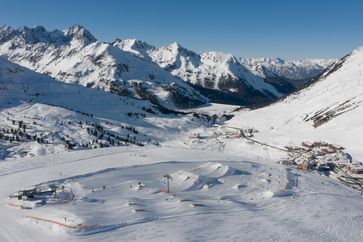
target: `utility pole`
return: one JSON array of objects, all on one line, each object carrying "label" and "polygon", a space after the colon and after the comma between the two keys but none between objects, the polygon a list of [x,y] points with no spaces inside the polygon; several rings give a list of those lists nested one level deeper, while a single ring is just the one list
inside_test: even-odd
[{"label": "utility pole", "polygon": [[295,180],[296,184],[295,183],[296,187],[297,188],[298,188],[299,176],[302,176],[298,174],[294,174],[296,178],[296,182]]},{"label": "utility pole", "polygon": [[170,182],[169,182],[171,178],[172,177],[168,174],[167,174],[162,177],[166,178],[166,184],[167,188],[166,189],[166,193],[168,193],[169,195],[170,191]]}]

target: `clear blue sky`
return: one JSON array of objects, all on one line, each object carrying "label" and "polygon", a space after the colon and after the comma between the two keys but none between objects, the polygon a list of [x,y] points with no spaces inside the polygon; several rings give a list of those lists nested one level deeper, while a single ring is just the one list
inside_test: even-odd
[{"label": "clear blue sky", "polygon": [[27,0],[1,0],[0,7],[0,25],[6,24],[14,27],[42,25],[49,29],[64,29],[76,23],[83,25],[88,29],[99,39],[105,41],[112,41],[116,38],[138,38],[157,46],[163,45],[176,41],[188,48],[198,52],[212,50],[228,52],[241,57],[279,57],[291,59],[340,57],[358,46],[363,45],[363,1],[355,0],[346,1],[334,0],[250,0],[246,1],[240,0],[173,0]]}]

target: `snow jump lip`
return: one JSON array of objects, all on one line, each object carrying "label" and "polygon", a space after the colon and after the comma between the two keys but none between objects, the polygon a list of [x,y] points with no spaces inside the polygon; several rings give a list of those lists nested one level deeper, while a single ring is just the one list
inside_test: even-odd
[{"label": "snow jump lip", "polygon": [[209,187],[220,184],[219,178],[235,175],[250,175],[251,173],[233,168],[228,165],[217,162],[208,162],[203,164],[196,168],[189,171],[181,170],[171,174],[172,182],[172,186],[182,190],[187,191],[202,189],[205,186]]},{"label": "snow jump lip", "polygon": [[216,179],[218,178],[209,177],[190,172],[188,171],[181,170],[171,174],[172,182],[172,187],[185,191],[197,190],[201,189],[204,185],[213,185],[220,184],[220,182]]},{"label": "snow jump lip", "polygon": [[200,166],[192,170],[192,171],[205,176],[213,177],[218,178],[230,175],[251,175],[251,173],[233,168],[228,165],[217,162],[208,162]]}]

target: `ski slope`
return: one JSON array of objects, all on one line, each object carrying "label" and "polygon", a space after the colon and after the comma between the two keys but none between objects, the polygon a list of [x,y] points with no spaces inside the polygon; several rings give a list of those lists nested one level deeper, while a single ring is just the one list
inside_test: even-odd
[{"label": "ski slope", "polygon": [[322,140],[331,143],[337,143],[347,148],[348,152],[352,154],[358,161],[362,161],[363,157],[363,153],[361,147],[363,140],[362,136],[357,134],[363,134],[363,127],[361,124],[361,118],[363,115],[363,84],[362,80],[363,74],[362,68],[363,64],[363,48],[358,48],[349,55],[343,58],[324,72],[318,81],[312,85],[290,96],[264,108],[253,110],[242,110],[235,113],[235,117],[226,124],[233,127],[254,128],[260,132],[256,134],[256,138],[261,141],[283,147],[287,145],[296,145],[304,141]]},{"label": "ski slope", "polygon": [[[363,217],[361,217],[363,201],[359,192],[321,176],[292,170],[276,163],[255,157],[249,157],[195,149],[163,147],[159,148],[109,148],[100,150],[84,151],[46,156],[36,159],[18,160],[14,162],[3,162],[0,178],[0,182],[8,185],[0,190],[1,203],[0,210],[0,221],[7,221],[0,228],[0,241],[118,241],[122,240],[155,241],[227,241],[254,240],[263,241],[286,240],[309,241],[313,240],[326,241],[358,241],[363,235],[360,229]],[[55,181],[63,183],[72,188],[75,195],[73,202],[57,205],[47,205],[29,210],[23,210],[9,206],[7,196],[20,189],[48,181]],[[170,182],[171,194],[161,192],[165,187],[163,176],[167,172],[173,177]],[[187,175],[192,183],[185,180]]]}]

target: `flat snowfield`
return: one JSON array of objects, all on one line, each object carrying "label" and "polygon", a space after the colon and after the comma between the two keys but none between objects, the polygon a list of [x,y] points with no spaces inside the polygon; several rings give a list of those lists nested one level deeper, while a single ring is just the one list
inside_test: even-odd
[{"label": "flat snowfield", "polygon": [[215,103],[208,103],[210,104],[206,104],[197,108],[196,108],[181,110],[185,112],[186,111],[195,112],[213,115],[214,114],[218,115],[225,114],[229,114],[236,109],[242,107],[240,106],[234,105],[230,105]]},{"label": "flat snowfield", "polygon": [[[361,227],[363,220],[363,198],[359,192],[325,177],[310,173],[300,172],[278,164],[274,161],[251,156],[247,158],[235,155],[198,149],[162,147],[127,148],[111,148],[44,156],[37,158],[1,162],[0,188],[0,241],[201,241],[361,241],[363,234]],[[30,209],[22,209],[10,205],[14,202],[8,196],[16,191],[49,181],[62,184],[74,194],[72,200],[61,204],[48,204]],[[169,175],[170,190],[168,194],[165,175]]]}]

